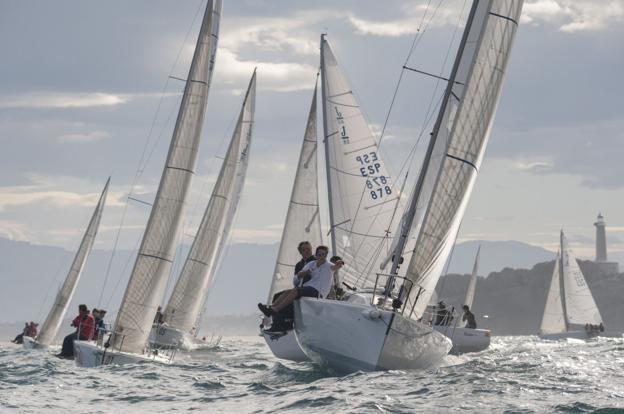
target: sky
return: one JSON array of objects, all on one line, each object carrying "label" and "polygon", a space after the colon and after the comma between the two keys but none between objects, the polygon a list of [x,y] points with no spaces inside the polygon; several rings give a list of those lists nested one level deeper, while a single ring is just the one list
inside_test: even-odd
[{"label": "sky", "polygon": [[[121,225],[118,248],[137,248],[149,212],[147,204],[126,201],[131,188],[133,197],[149,203],[155,195],[184,83],[169,77],[186,78],[205,0],[112,0],[108,2],[7,0],[0,2],[0,237],[75,250],[108,175],[112,176],[111,192],[95,247],[112,250]],[[556,250],[559,229],[564,227],[579,257],[594,257],[594,221],[599,211],[606,215],[611,252],[624,252],[624,162],[624,130],[622,69],[624,65],[624,0],[527,0],[486,155],[458,239],[517,240]],[[325,32],[375,134],[380,133],[412,41],[419,35],[418,45],[406,65],[433,73],[448,74],[470,2],[463,0],[376,1],[372,0],[317,1],[255,0],[225,1],[219,44],[196,171],[184,224],[183,240],[189,244],[211,190],[253,67],[259,68],[256,116],[248,177],[231,242],[272,243],[279,241],[318,65],[319,34]],[[444,85],[434,79],[407,71],[402,78],[381,145],[386,164],[396,173],[404,170],[405,154],[415,147],[421,154],[425,146],[417,137],[432,128],[424,121]],[[417,161],[408,164],[415,174]]]}]

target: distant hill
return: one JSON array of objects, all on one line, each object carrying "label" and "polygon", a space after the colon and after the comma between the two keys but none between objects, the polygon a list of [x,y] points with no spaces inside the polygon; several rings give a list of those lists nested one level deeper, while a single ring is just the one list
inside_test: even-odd
[{"label": "distant hill", "polygon": [[[472,309],[476,316],[479,326],[491,328],[496,335],[517,335],[536,334],[539,329],[553,270],[554,260],[537,264],[530,269],[517,269],[505,268],[500,271],[491,273],[487,278],[478,277],[474,303]],[[580,266],[596,301],[606,326],[610,330],[624,332],[624,274],[606,276],[592,261],[579,261]],[[436,290],[440,298],[457,309],[462,305],[468,284],[469,275],[450,274],[440,279]],[[488,315],[487,319],[482,316]]]}]

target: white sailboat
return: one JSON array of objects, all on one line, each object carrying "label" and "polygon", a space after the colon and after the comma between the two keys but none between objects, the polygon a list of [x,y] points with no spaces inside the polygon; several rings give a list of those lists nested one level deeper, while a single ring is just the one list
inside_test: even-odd
[{"label": "white sailboat", "polygon": [[58,333],[60,327],[76,288],[87,259],[92,249],[102,216],[110,181],[109,177],[102,192],[82,239],[71,266],[68,274],[63,284],[57,293],[54,303],[43,324],[36,338],[26,337],[23,338],[23,346],[28,349],[37,348],[45,348],[51,345]]},{"label": "white sailboat", "polygon": [[[271,303],[275,294],[292,287],[292,279],[294,275],[294,264],[300,260],[296,247],[299,242],[306,240],[314,246],[320,245],[322,240],[318,194],[317,163],[317,88],[315,84],[314,91],[298,162],[287,213],[283,229],[280,245],[267,302]],[[296,361],[304,361],[308,359],[299,346],[292,329],[280,332],[268,332],[262,329],[261,333],[275,357]]]},{"label": "white sailboat", "polygon": [[[458,317],[454,324],[447,326],[435,325],[434,329],[444,334],[450,338],[453,345],[451,353],[456,354],[472,352],[479,352],[488,348],[490,344],[491,331],[486,329],[474,329],[463,326],[458,326],[461,322]],[[480,250],[479,245],[475,259],[465,298],[463,303],[472,309],[476,288]],[[459,315],[462,315],[460,310]]]},{"label": "white sailboat", "polygon": [[108,364],[129,363],[145,360],[155,360],[161,362],[170,362],[171,358],[149,350],[147,344],[153,320],[164,293],[175,251],[175,244],[189,187],[194,171],[209,89],[215,60],[222,4],[221,0],[208,0],[180,107],[164,169],[136,261],[115,322],[112,335],[104,347],[85,341],[74,341],[76,365],[87,367]]},{"label": "white sailboat", "polygon": [[[522,6],[522,0],[475,0],[472,6],[456,59],[418,179],[399,229],[390,275],[379,275],[373,280],[370,273],[348,272],[347,277],[359,290],[340,301],[304,298],[295,302],[295,328],[297,339],[307,356],[317,363],[342,371],[425,368],[438,363],[451,348],[451,341],[427,324],[423,315],[456,237],[485,149]],[[321,43],[326,147],[343,145],[342,150],[333,152],[352,159],[365,161],[366,147],[349,148],[351,132],[344,123],[348,118],[342,115],[356,106],[348,98],[353,96],[346,84],[332,90],[332,74],[327,66],[334,70],[335,62],[323,37]],[[368,175],[366,184],[347,189],[362,199],[374,198],[365,186],[370,181],[375,188],[375,178],[380,179],[375,162],[367,163],[362,170],[351,171],[341,167],[330,155],[328,171],[339,171],[356,175]],[[398,269],[411,233],[416,235],[416,245],[404,277],[398,276]],[[337,217],[330,201],[330,217],[333,237],[343,225]],[[344,232],[342,243],[353,241],[354,233]],[[331,193],[337,190],[330,176],[328,184]],[[334,125],[329,124],[326,116],[331,116]],[[347,256],[345,260],[358,260]]]},{"label": "white sailboat", "polygon": [[540,329],[540,337],[544,339],[556,339],[571,338],[584,339],[596,336],[622,336],[619,334],[607,333],[598,329],[587,329],[585,324],[590,324],[596,327],[603,326],[602,317],[584,277],[574,254],[571,249],[562,230],[560,236],[560,251],[557,255],[555,262],[549,290]]},{"label": "white sailboat", "polygon": [[229,234],[245,179],[248,160],[248,152],[251,140],[254,119],[256,87],[256,72],[254,71],[244,99],[238,120],[211,196],[194,240],[179,277],[175,285],[164,312],[164,324],[154,324],[149,341],[156,346],[176,346],[187,350],[206,343],[197,339],[198,321],[227,239]]}]

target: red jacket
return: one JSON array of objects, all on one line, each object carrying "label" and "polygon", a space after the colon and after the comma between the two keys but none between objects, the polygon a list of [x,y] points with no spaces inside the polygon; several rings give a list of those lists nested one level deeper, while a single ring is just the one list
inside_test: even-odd
[{"label": "red jacket", "polygon": [[94,319],[90,312],[78,315],[73,321],[72,325],[78,328],[77,332],[79,333],[79,340],[88,340],[92,338],[94,330]]}]

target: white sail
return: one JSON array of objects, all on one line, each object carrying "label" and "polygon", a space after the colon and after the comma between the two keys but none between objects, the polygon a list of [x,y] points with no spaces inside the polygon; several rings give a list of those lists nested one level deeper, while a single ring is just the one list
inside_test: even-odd
[{"label": "white sail", "polygon": [[296,247],[302,241],[309,241],[313,247],[320,245],[322,241],[321,227],[319,209],[317,166],[317,153],[318,149],[317,136],[317,90],[315,86],[298,162],[287,213],[284,225],[274,272],[267,303],[271,303],[274,294],[278,292],[292,287],[292,282],[295,264],[301,259]]},{"label": "white sail", "polygon": [[412,233],[417,235],[416,247],[409,264],[406,275],[415,285],[405,306],[413,317],[420,318],[440,276],[454,242],[483,157],[498,101],[508,59],[522,7],[522,0],[482,0],[474,2],[456,59],[452,74],[417,185],[412,196],[416,206],[410,228]]},{"label": "white sail", "polygon": [[181,103],[165,166],[137,258],[116,319],[112,344],[114,348],[134,353],[140,353],[144,350],[151,328],[154,316],[163,296],[175,251],[175,244],[185,202],[196,162],[201,130],[204,118],[207,99],[216,55],[221,7],[221,0],[209,0],[207,5]]},{"label": "white sail", "polygon": [[246,93],[235,129],[206,209],[190,250],[165,310],[164,319],[169,326],[179,330],[191,333],[200,314],[220,256],[222,247],[230,226],[225,224],[229,219],[231,224],[242,187],[240,180],[245,178],[237,174],[241,158],[246,156],[252,133],[255,105],[256,75],[254,71]]},{"label": "white sail", "polygon": [[552,334],[565,332],[567,329],[562,300],[561,288],[561,270],[560,263],[561,259],[558,251],[554,266],[551,281],[540,329],[540,334]]},{"label": "white sail", "polygon": [[101,219],[105,203],[110,180],[110,177],[106,183],[83,237],[75,256],[66,279],[57,294],[54,303],[43,324],[37,337],[39,344],[46,346],[50,345],[55,339],[72,297],[87,259],[92,249]]},{"label": "white sail", "polygon": [[479,245],[475,259],[473,268],[466,294],[464,302],[464,305],[467,305],[471,309],[473,304],[476,288],[478,268],[480,253],[480,247]]},{"label": "white sail", "polygon": [[380,265],[388,254],[392,240],[388,233],[396,205],[399,201],[398,193],[384,164],[375,138],[372,134],[349,84],[340,68],[327,40],[322,35],[321,42],[321,64],[326,164],[329,199],[331,235],[333,251],[344,259],[345,265],[340,271],[343,281],[350,285],[360,287],[370,285],[375,279],[370,277],[380,269]]},{"label": "white sail", "polygon": [[602,323],[602,318],[589,288],[578,264],[575,256],[569,246],[566,238],[562,230],[561,235],[561,261],[564,296],[564,305],[568,326],[573,325],[578,325],[583,326],[588,323],[597,325]]}]

